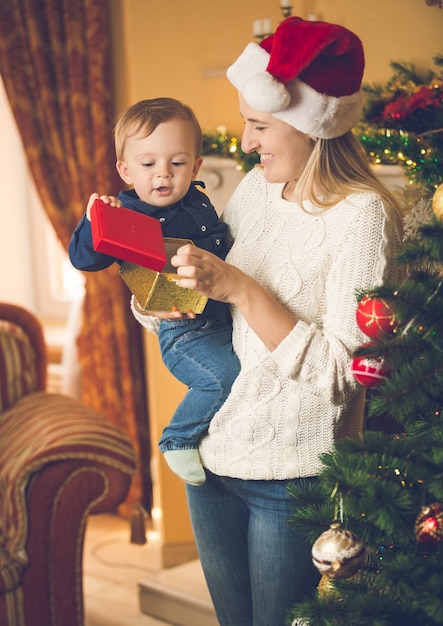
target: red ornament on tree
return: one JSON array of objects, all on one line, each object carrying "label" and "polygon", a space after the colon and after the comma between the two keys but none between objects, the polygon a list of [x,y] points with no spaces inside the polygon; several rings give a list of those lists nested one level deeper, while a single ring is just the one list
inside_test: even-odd
[{"label": "red ornament on tree", "polygon": [[373,340],[385,336],[393,335],[397,327],[397,322],[394,311],[386,300],[375,296],[366,295],[359,301],[356,312],[356,320],[360,330]]},{"label": "red ornament on tree", "polygon": [[[368,388],[374,387],[387,378],[388,373],[386,368],[384,366],[384,360],[381,358],[377,359],[366,356],[357,356],[352,361],[351,370],[354,377],[358,383]],[[370,341],[369,343],[363,345],[362,347],[371,345]]]},{"label": "red ornament on tree", "polygon": [[428,549],[434,548],[443,541],[443,504],[438,502],[422,507],[422,508],[420,513],[416,520],[414,528],[415,536],[418,542]]}]

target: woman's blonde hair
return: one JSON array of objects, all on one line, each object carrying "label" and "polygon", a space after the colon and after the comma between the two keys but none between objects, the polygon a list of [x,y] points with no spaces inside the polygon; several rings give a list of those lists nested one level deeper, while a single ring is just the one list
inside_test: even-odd
[{"label": "woman's blonde hair", "polygon": [[120,115],[115,126],[114,133],[115,147],[117,160],[123,160],[125,144],[128,137],[140,134],[141,138],[147,137],[162,123],[174,120],[181,120],[189,123],[193,130],[195,139],[195,153],[196,158],[200,156],[202,148],[202,133],[201,128],[195,115],[190,107],[173,98],[162,97],[148,100],[143,100],[131,106]]},{"label": "woman's blonde hair", "polygon": [[351,131],[342,136],[331,139],[318,139],[297,187],[298,201],[304,196],[315,205],[323,209],[331,208],[339,200],[353,193],[365,191],[379,194],[387,203],[400,213],[400,209],[397,201],[393,195],[377,178],[371,170],[366,153],[361,145]]}]

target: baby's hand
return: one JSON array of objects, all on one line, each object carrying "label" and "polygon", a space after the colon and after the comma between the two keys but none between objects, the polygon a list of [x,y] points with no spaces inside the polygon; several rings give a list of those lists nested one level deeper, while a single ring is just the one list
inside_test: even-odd
[{"label": "baby's hand", "polygon": [[91,218],[90,215],[91,208],[95,200],[98,199],[102,200],[103,202],[112,206],[119,207],[123,205],[117,198],[113,196],[103,195],[101,196],[97,193],[93,193],[90,197],[87,205],[86,214],[87,219],[90,221]]}]

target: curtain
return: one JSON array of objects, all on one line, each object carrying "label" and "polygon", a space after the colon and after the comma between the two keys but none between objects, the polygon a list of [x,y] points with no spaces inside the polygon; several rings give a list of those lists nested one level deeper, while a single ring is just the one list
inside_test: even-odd
[{"label": "curtain", "polygon": [[[113,116],[110,17],[108,0],[13,0],[0,3],[0,72],[22,140],[30,171],[34,179],[45,210],[62,244],[67,248],[72,232],[83,214],[89,196],[93,191],[115,195],[120,186],[115,169],[115,154],[112,139]],[[134,479],[129,496],[120,512],[128,514],[133,504],[141,503],[148,512],[151,508],[150,448],[142,346],[142,330],[131,314],[129,306],[129,291],[119,275],[117,266],[100,272],[85,274],[86,290],[82,327],[78,343],[82,385],[82,399],[89,406],[100,412],[131,436],[139,461],[139,470]]]}]

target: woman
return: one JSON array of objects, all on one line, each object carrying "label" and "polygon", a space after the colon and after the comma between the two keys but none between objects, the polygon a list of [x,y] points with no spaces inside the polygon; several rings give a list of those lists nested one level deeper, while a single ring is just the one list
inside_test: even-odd
[{"label": "woman", "polygon": [[[241,149],[259,153],[262,167],[249,172],[234,193],[223,215],[234,243],[225,261],[191,246],[182,247],[172,261],[177,268],[180,286],[195,289],[214,299],[230,303],[233,316],[233,343],[242,368],[224,405],[214,417],[199,448],[207,479],[201,487],[187,486],[188,503],[200,557],[220,626],[283,626],[288,609],[318,584],[319,575],[312,563],[309,546],[287,521],[295,506],[286,489],[291,482],[307,486],[321,470],[319,454],[330,451],[339,437],[356,437],[362,431],[364,392],[351,375],[351,354],[365,339],[355,323],[356,293],[396,276],[395,257],[400,245],[399,225],[392,197],[371,174],[364,153],[350,131],[360,117],[362,98],[360,89],[364,63],[362,44],[354,34],[339,26],[290,17],[260,44],[251,43],[228,70],[228,78],[239,91],[240,111],[245,123]],[[134,313],[143,324],[145,318],[133,304]]]}]

